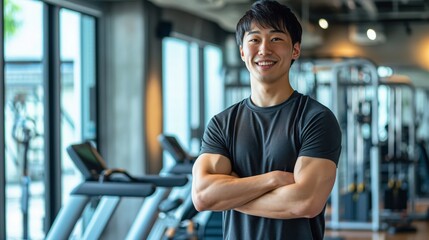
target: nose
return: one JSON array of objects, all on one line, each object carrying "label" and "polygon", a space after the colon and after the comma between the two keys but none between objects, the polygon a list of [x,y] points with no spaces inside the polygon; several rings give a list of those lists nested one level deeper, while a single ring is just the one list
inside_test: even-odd
[{"label": "nose", "polygon": [[263,41],[262,41],[259,47],[259,51],[258,54],[261,55],[268,55],[272,53],[271,47],[270,45],[270,41],[265,40]]}]

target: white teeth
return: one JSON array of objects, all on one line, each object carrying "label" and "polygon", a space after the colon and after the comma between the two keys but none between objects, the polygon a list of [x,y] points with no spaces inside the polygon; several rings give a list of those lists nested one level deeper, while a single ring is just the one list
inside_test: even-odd
[{"label": "white teeth", "polygon": [[273,65],[275,63],[271,62],[259,62],[258,65],[263,66]]}]

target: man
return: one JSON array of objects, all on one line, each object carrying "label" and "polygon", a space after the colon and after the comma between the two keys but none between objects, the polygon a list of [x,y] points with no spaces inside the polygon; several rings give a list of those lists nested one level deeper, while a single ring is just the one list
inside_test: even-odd
[{"label": "man", "polygon": [[251,96],[232,106],[212,118],[205,131],[202,143],[201,153],[193,167],[192,199],[197,210],[223,211],[223,231],[224,239],[290,239],[294,240],[323,239],[324,231],[324,214],[326,203],[335,181],[337,165],[341,148],[341,133],[337,120],[331,111],[316,101],[295,91],[289,83],[289,69],[295,59],[299,58],[302,29],[297,19],[289,8],[274,1],[259,1],[254,3],[237,24],[236,38],[240,49],[241,57],[250,73]]}]

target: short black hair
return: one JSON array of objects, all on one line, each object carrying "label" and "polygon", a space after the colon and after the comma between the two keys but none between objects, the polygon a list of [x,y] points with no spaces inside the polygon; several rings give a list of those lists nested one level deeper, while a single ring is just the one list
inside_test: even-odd
[{"label": "short black hair", "polygon": [[256,2],[252,4],[251,9],[247,11],[237,24],[236,31],[236,40],[238,45],[242,47],[245,32],[250,31],[252,22],[254,22],[264,27],[272,27],[279,30],[287,30],[291,38],[293,46],[297,42],[301,43],[302,28],[300,23],[295,15],[290,8],[275,1],[267,0],[256,1]]}]

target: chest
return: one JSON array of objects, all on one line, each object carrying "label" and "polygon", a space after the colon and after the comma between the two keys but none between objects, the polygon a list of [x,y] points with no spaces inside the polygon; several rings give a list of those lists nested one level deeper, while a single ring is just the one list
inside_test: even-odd
[{"label": "chest", "polygon": [[278,112],[260,114],[252,112],[246,112],[236,117],[235,130],[233,137],[233,142],[231,151],[233,156],[232,163],[234,170],[242,176],[247,176],[264,173],[275,170],[289,171],[293,171],[294,166],[297,158],[300,145],[299,131],[297,123],[293,116],[282,111],[276,111]]}]

